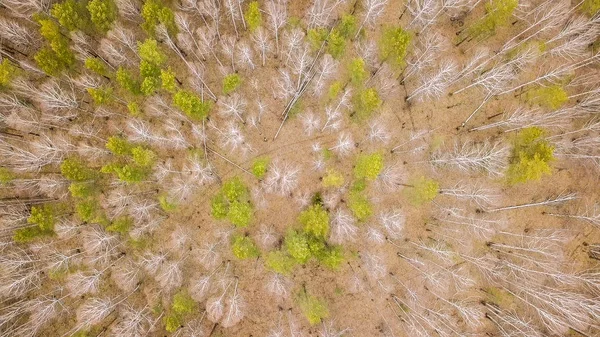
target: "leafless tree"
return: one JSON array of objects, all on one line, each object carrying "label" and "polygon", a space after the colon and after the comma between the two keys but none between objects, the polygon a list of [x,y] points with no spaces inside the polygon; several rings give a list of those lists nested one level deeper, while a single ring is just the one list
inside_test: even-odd
[{"label": "leafless tree", "polygon": [[269,167],[267,174],[263,182],[263,185],[266,191],[270,193],[276,193],[283,196],[288,195],[297,186],[299,177],[300,170],[289,163],[273,162]]},{"label": "leafless tree", "polygon": [[277,55],[281,54],[280,53],[279,40],[279,33],[280,29],[284,27],[288,20],[287,15],[287,4],[285,0],[270,0],[266,5],[266,11],[269,17],[268,19],[271,30],[275,33],[275,40]]},{"label": "leafless tree", "polygon": [[439,99],[446,91],[455,75],[457,68],[456,64],[451,61],[446,61],[441,64],[439,69],[433,74],[427,77],[421,78],[421,85],[414,90],[406,99],[408,101],[415,98],[420,101],[423,101],[427,99]]},{"label": "leafless tree", "polygon": [[357,39],[363,27],[372,27],[377,19],[382,15],[386,5],[387,5],[387,0],[363,0],[363,5],[362,3],[363,10],[361,23],[354,38]]},{"label": "leafless tree", "polygon": [[388,211],[384,212],[379,215],[379,221],[390,237],[394,239],[400,239],[402,236],[402,232],[404,228],[405,222],[405,217],[403,213],[398,210]]},{"label": "leafless tree", "polygon": [[346,210],[342,209],[337,209],[333,215],[331,222],[331,227],[330,242],[337,244],[341,244],[347,241],[354,241],[359,228],[355,224],[355,220]]},{"label": "leafless tree", "polygon": [[329,25],[334,18],[335,20],[336,9],[342,6],[346,3],[346,0],[315,0],[308,9],[306,14],[308,22],[307,28],[310,29],[320,27],[325,27]]},{"label": "leafless tree", "polygon": [[434,152],[431,157],[430,162],[433,166],[442,166],[453,167],[465,172],[475,172],[482,171],[494,176],[500,176],[505,172],[508,162],[509,151],[508,147],[500,143],[491,143],[485,142],[483,143],[462,143],[464,144],[455,143],[452,149],[439,149]]},{"label": "leafless tree", "polygon": [[255,47],[259,52],[261,56],[261,63],[263,67],[265,66],[267,54],[271,51],[272,45],[267,31],[263,27],[258,27],[257,31],[252,35],[252,39],[255,44]]}]

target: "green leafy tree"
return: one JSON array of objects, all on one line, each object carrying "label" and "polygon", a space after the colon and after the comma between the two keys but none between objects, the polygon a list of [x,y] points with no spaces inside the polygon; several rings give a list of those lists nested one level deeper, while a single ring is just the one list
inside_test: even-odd
[{"label": "green leafy tree", "polygon": [[78,1],[74,0],[65,0],[65,1],[54,4],[50,12],[53,17],[56,18],[59,23],[68,30],[71,31],[80,29],[81,30],[85,28],[88,19],[86,15],[87,14],[84,7],[83,2]]},{"label": "green leafy tree", "polygon": [[61,33],[60,28],[53,19],[45,18],[38,18],[37,20],[40,25],[40,34],[45,38],[48,43],[48,45],[41,48],[36,54],[34,58],[39,67],[45,72],[50,75],[56,75],[63,71],[72,67],[75,63],[75,57],[69,46],[69,42]]},{"label": "green leafy tree", "polygon": [[373,153],[371,154],[366,154],[360,155],[358,159],[354,168],[354,174],[355,178],[360,179],[373,180],[377,178],[383,168],[383,157],[381,153]]},{"label": "green leafy tree", "polygon": [[140,86],[140,92],[146,96],[149,96],[155,93],[160,87],[160,78],[158,77],[145,77],[142,82]]},{"label": "green leafy tree", "polygon": [[5,87],[9,85],[12,80],[16,75],[18,69],[6,58],[1,61],[0,63],[0,87]]},{"label": "green leafy tree", "polygon": [[397,28],[386,28],[383,32],[380,42],[380,52],[382,59],[389,61],[393,64],[402,67],[405,65],[405,58],[413,36],[399,27]]},{"label": "green leafy tree", "polygon": [[119,217],[108,226],[106,228],[107,231],[111,232],[115,232],[121,234],[125,235],[124,234],[128,233],[133,224],[133,220],[129,217],[125,216],[123,217]]},{"label": "green leafy tree", "polygon": [[327,169],[325,175],[322,180],[322,183],[324,187],[341,187],[344,183],[344,177],[341,173],[336,170],[332,169]]},{"label": "green leafy tree", "polygon": [[244,12],[244,17],[250,31],[254,31],[262,25],[262,16],[259,5],[259,1],[253,1],[248,4],[245,14]]},{"label": "green leafy tree", "polygon": [[134,95],[138,95],[141,93],[140,88],[140,84],[134,77],[132,73],[121,67],[119,67],[116,73],[116,78],[117,82],[122,88],[126,90],[130,93]]},{"label": "green leafy tree", "polygon": [[234,255],[239,259],[245,259],[258,257],[260,255],[260,251],[254,243],[250,237],[238,235],[233,238],[232,243],[232,251]]},{"label": "green leafy tree", "polygon": [[133,147],[131,143],[124,138],[120,136],[110,136],[107,141],[105,147],[114,154],[119,156],[123,156],[130,155]]},{"label": "green leafy tree", "polygon": [[4,167],[0,167],[0,185],[5,185],[9,183],[14,179],[15,179],[15,174],[8,169]]},{"label": "green leafy tree", "polygon": [[480,38],[490,36],[494,34],[497,28],[510,24],[510,19],[513,13],[519,4],[519,0],[497,0],[488,2],[485,6],[486,14],[466,30],[466,34],[472,38]]},{"label": "green leafy tree", "polygon": [[130,102],[127,104],[127,108],[130,114],[135,117],[140,116],[142,112],[138,103],[136,102]]},{"label": "green leafy tree", "polygon": [[555,110],[559,108],[569,100],[568,94],[561,85],[553,85],[549,86],[542,86],[530,90],[525,93],[524,98],[528,103],[532,104],[539,105],[549,110]]},{"label": "green leafy tree", "polygon": [[87,69],[93,72],[102,76],[108,76],[108,72],[106,67],[103,61],[100,59],[96,57],[88,57],[90,58],[86,58],[84,64],[86,69]]},{"label": "green leafy tree", "polygon": [[373,209],[372,205],[363,193],[359,192],[352,191],[349,196],[348,201],[348,205],[354,216],[360,221],[364,221],[373,214]]},{"label": "green leafy tree", "polygon": [[75,204],[75,211],[77,216],[81,221],[90,223],[93,222],[99,222],[103,217],[97,200],[93,198],[89,198],[77,201]]},{"label": "green leafy tree", "polygon": [[159,66],[163,64],[167,60],[167,56],[161,51],[156,40],[150,38],[142,42],[138,42],[138,52],[141,59],[151,64]]},{"label": "green leafy tree", "polygon": [[346,39],[353,37],[356,33],[358,28],[357,20],[355,16],[350,14],[344,14],[342,17],[340,22],[337,27],[337,30],[342,37]]},{"label": "green leafy tree", "polygon": [[364,59],[360,58],[354,58],[350,63],[349,67],[350,81],[355,85],[362,85],[367,77],[367,72],[365,68],[365,63]]},{"label": "green leafy tree", "polygon": [[581,10],[590,16],[593,16],[600,11],[600,0],[584,0],[581,6]]},{"label": "green leafy tree", "polygon": [[329,316],[329,312],[324,302],[320,299],[314,296],[308,294],[306,290],[304,289],[298,294],[296,299],[300,309],[311,325],[315,325],[321,323],[321,321]]},{"label": "green leafy tree", "polygon": [[166,90],[167,92],[171,93],[175,93],[177,89],[177,85],[175,73],[171,68],[167,68],[169,69],[161,69],[161,78],[162,88]]},{"label": "green leafy tree", "polygon": [[308,209],[300,213],[299,217],[299,221],[303,226],[305,232],[310,234],[317,238],[325,238],[329,231],[329,216],[326,210],[319,204],[311,205]]},{"label": "green leafy tree", "polygon": [[54,226],[56,222],[56,216],[61,207],[51,204],[46,204],[39,206],[32,206],[30,215],[27,220],[27,223],[34,226],[17,229],[14,234],[13,238],[16,243],[25,243],[30,242],[40,237],[54,235]]},{"label": "green leafy tree", "polygon": [[258,158],[253,162],[251,170],[255,177],[259,179],[265,178],[264,177],[268,169],[269,159],[267,158]]},{"label": "green leafy tree", "polygon": [[242,202],[235,200],[237,201],[230,202],[228,211],[227,216],[228,220],[233,224],[238,227],[247,227],[252,220],[253,216],[253,210],[251,205],[247,202],[243,201]]},{"label": "green leafy tree", "polygon": [[439,183],[433,179],[429,179],[425,177],[420,177],[410,182],[412,187],[405,190],[408,198],[413,204],[420,205],[426,202],[432,201],[439,193]]},{"label": "green leafy tree", "polygon": [[169,314],[164,317],[165,329],[169,332],[175,332],[182,326],[184,321],[186,317],[194,313],[197,309],[197,304],[185,290],[182,290],[174,295]]},{"label": "green leafy tree", "polygon": [[230,74],[226,76],[223,80],[223,93],[227,95],[228,94],[234,91],[241,85],[242,81],[241,77],[239,75],[234,73],[235,74]]},{"label": "green leafy tree", "polygon": [[72,182],[69,186],[69,190],[72,197],[77,198],[87,198],[93,196],[97,191],[97,187],[93,182],[89,181],[83,182]]},{"label": "green leafy tree", "polygon": [[87,6],[92,22],[98,31],[105,33],[112,28],[112,26],[118,15],[118,9],[114,1],[115,0],[91,0]]},{"label": "green leafy tree", "polygon": [[307,38],[308,40],[310,45],[313,50],[319,50],[326,41],[328,35],[328,31],[323,28],[314,28],[309,30],[308,29]]},{"label": "green leafy tree", "polygon": [[343,249],[339,246],[335,246],[329,247],[320,251],[320,252],[316,257],[319,262],[323,265],[333,270],[338,270],[344,260]]},{"label": "green leafy tree", "polygon": [[143,6],[141,14],[144,21],[142,28],[151,36],[155,36],[157,24],[163,24],[171,36],[176,36],[177,32],[177,26],[175,23],[175,17],[172,10],[163,4],[163,2],[159,0],[146,0]]},{"label": "green leafy tree", "polygon": [[112,87],[101,87],[97,88],[87,88],[87,92],[91,97],[96,105],[100,106],[102,105],[106,105],[112,102],[114,98],[113,91]]},{"label": "green leafy tree", "polygon": [[225,182],[223,185],[222,190],[225,196],[229,201],[233,201],[238,200],[248,195],[249,191],[242,181],[237,177]]},{"label": "green leafy tree", "polygon": [[284,244],[287,251],[292,258],[297,262],[301,264],[306,263],[310,259],[311,255],[311,251],[309,245],[308,238],[303,234],[295,231],[291,231],[286,235]]},{"label": "green leafy tree", "polygon": [[361,91],[358,94],[354,99],[353,109],[354,108],[352,116],[356,121],[364,121],[371,117],[373,113],[382,103],[382,102],[375,88],[369,88]]},{"label": "green leafy tree", "polygon": [[144,147],[140,146],[136,146],[131,149],[131,153],[133,161],[135,164],[141,167],[151,167],[154,163],[157,157],[157,156],[153,151],[149,149],[145,149]]},{"label": "green leafy tree", "polygon": [[346,40],[338,30],[334,29],[329,35],[327,39],[327,52],[335,59],[340,59],[343,55],[346,49]]},{"label": "green leafy tree", "polygon": [[191,118],[198,121],[201,121],[207,118],[212,105],[207,101],[203,101],[201,98],[189,91],[184,90],[180,90],[174,95],[173,100],[173,104]]},{"label": "green leafy tree", "polygon": [[214,218],[220,220],[218,219],[223,219],[227,217],[228,212],[229,204],[226,197],[222,193],[218,193],[216,196],[211,199],[211,213]]},{"label": "green leafy tree", "polygon": [[554,148],[545,138],[545,134],[544,130],[537,127],[531,127],[520,131],[513,142],[513,148],[507,175],[508,180],[510,184],[520,183],[532,180],[538,180],[544,175],[551,173],[550,163],[554,160]]},{"label": "green leafy tree", "polygon": [[267,254],[265,262],[266,266],[271,270],[275,272],[283,275],[287,275],[291,273],[297,262],[289,255],[285,252],[278,250],[275,251],[272,251]]},{"label": "green leafy tree", "polygon": [[80,160],[76,158],[67,158],[62,162],[60,166],[61,174],[67,179],[73,181],[84,181],[94,179],[96,175],[96,172],[90,169]]}]

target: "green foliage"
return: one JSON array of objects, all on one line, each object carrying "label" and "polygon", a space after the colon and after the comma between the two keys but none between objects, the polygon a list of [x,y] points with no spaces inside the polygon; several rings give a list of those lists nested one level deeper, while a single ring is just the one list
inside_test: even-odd
[{"label": "green foliage", "polygon": [[127,104],[127,108],[130,114],[135,117],[140,116],[142,112],[137,102],[130,102]]},{"label": "green foliage", "polygon": [[323,44],[326,40],[327,39],[328,31],[323,28],[315,28],[308,30],[307,37],[309,43],[312,49],[316,51],[320,49]]},{"label": "green foliage", "polygon": [[354,216],[360,221],[364,221],[373,214],[373,210],[372,205],[366,197],[365,195],[359,192],[351,192],[348,199],[348,205]]},{"label": "green foliage", "polygon": [[385,28],[380,41],[380,52],[382,59],[389,61],[393,64],[402,67],[405,65],[405,57],[412,39],[411,35],[400,27],[396,28],[390,28]]},{"label": "green foliage", "polygon": [[222,190],[226,198],[230,201],[238,200],[240,198],[248,194],[248,189],[238,177],[236,177],[224,183]]},{"label": "green foliage", "polygon": [[109,232],[116,232],[121,234],[125,234],[129,232],[130,229],[133,224],[133,220],[129,217],[124,216],[126,217],[120,217],[113,221],[111,225],[107,226],[106,229]]},{"label": "green foliage", "polygon": [[343,84],[339,81],[334,81],[330,86],[328,90],[328,96],[329,100],[332,100],[336,98],[340,93],[343,88]]},{"label": "green foliage", "polygon": [[131,153],[133,161],[135,164],[141,167],[151,167],[157,157],[155,153],[151,149],[146,149],[141,146],[136,146],[131,149]]},{"label": "green foliage", "polygon": [[134,95],[138,95],[141,93],[140,88],[140,84],[129,71],[121,67],[119,67],[116,73],[116,78],[117,82],[121,87],[129,92]]},{"label": "green foliage", "polygon": [[104,33],[111,29],[112,26],[118,15],[118,9],[114,1],[115,0],[91,0],[87,6],[92,22],[98,31]]},{"label": "green foliage", "polygon": [[56,217],[59,207],[51,204],[46,204],[41,206],[32,206],[30,215],[27,220],[27,223],[34,226],[17,229],[13,237],[14,241],[18,243],[25,243],[30,242],[40,237],[54,235],[54,226],[56,222]]},{"label": "green foliage", "polygon": [[48,41],[52,41],[62,37],[61,35],[60,26],[53,20],[49,18],[38,18],[37,22],[40,24],[40,34]]},{"label": "green foliage", "polygon": [[15,76],[17,72],[17,68],[6,58],[5,57],[0,64],[0,87],[4,87],[8,86],[11,81]]},{"label": "green foliage", "polygon": [[74,54],[69,47],[69,41],[61,34],[59,26],[52,20],[48,18],[40,18],[37,20],[40,25],[40,34],[47,40],[48,44],[39,50],[34,57],[35,60],[39,67],[45,72],[50,75],[56,75],[63,71],[72,67],[75,63],[75,58]]},{"label": "green foliage", "polygon": [[161,75],[162,88],[169,92],[170,93],[175,93],[177,89],[177,85],[175,72],[170,68],[166,69],[161,69]]},{"label": "green foliage", "polygon": [[345,39],[352,38],[356,33],[358,28],[357,19],[354,15],[348,14],[344,14],[342,17],[340,22],[337,27],[337,30],[342,37],[347,38]]},{"label": "green foliage", "polygon": [[227,217],[229,221],[233,224],[238,227],[247,227],[250,223],[253,217],[253,210],[251,205],[247,202],[234,201],[230,202]]},{"label": "green foliage", "polygon": [[46,204],[41,206],[32,206],[30,215],[27,220],[27,223],[37,225],[41,230],[46,231],[53,231],[56,220],[56,212],[57,210],[55,206],[50,204]]},{"label": "green foliage", "polygon": [[262,25],[262,16],[259,5],[259,1],[253,1],[249,3],[245,13],[244,12],[244,17],[250,31],[254,31]]},{"label": "green foliage", "polygon": [[550,163],[554,160],[554,147],[544,138],[545,134],[544,130],[537,127],[531,127],[520,131],[513,142],[513,148],[510,163],[507,174],[508,182],[512,184],[520,183],[532,180],[539,180],[543,175],[551,173]]},{"label": "green foliage", "polygon": [[180,90],[174,95],[173,100],[173,104],[182,111],[189,117],[197,121],[201,121],[207,118],[212,105],[208,101],[204,102],[201,98],[189,91],[184,90]]},{"label": "green foliage", "polygon": [[228,202],[224,195],[220,193],[211,199],[211,212],[212,216],[216,219],[223,219],[227,217],[228,211]]},{"label": "green foliage", "polygon": [[162,210],[166,212],[172,212],[176,210],[177,206],[176,204],[169,201],[167,196],[165,195],[160,195],[158,198],[158,200]]},{"label": "green foliage", "polygon": [[90,182],[72,182],[69,186],[69,190],[71,194],[72,197],[77,198],[87,198],[93,195],[96,191],[96,187],[94,183]]},{"label": "green foliage", "polygon": [[4,167],[0,167],[0,185],[3,185],[7,184],[12,181],[15,177],[15,175],[8,169]]},{"label": "green foliage", "polygon": [[90,198],[76,202],[75,207],[76,214],[79,219],[84,222],[100,222],[98,220],[102,218],[99,204],[96,199]]},{"label": "green foliage", "polygon": [[322,250],[320,252],[316,257],[320,263],[331,269],[336,270],[341,266],[341,264],[344,260],[343,249],[339,246],[330,247]]},{"label": "green foliage", "polygon": [[514,11],[518,6],[518,0],[497,0],[488,2],[485,6],[487,14],[477,21],[466,30],[467,35],[473,38],[485,37],[493,35],[498,27],[504,26],[510,24],[510,19]]},{"label": "green foliage", "polygon": [[61,174],[67,179],[73,181],[84,181],[94,179],[95,175],[96,175],[94,171],[86,167],[81,160],[74,158],[67,158],[60,164]]},{"label": "green foliage", "polygon": [[260,251],[254,243],[249,237],[245,236],[238,235],[233,238],[232,243],[232,251],[234,255],[239,259],[243,259],[252,258],[258,257],[260,255]]},{"label": "green foliage", "polygon": [[301,233],[294,231],[290,231],[286,236],[284,241],[285,247],[290,256],[297,262],[301,264],[306,263],[310,259],[311,255],[311,250],[310,250],[307,236]]},{"label": "green foliage", "polygon": [[142,60],[154,65],[160,66],[167,60],[167,56],[161,51],[156,40],[148,38],[143,42],[138,42],[138,49],[139,55]]},{"label": "green foliage", "polygon": [[94,57],[90,57],[85,59],[85,63],[84,64],[87,69],[99,75],[104,76],[108,76],[108,72],[105,65],[101,59]]},{"label": "green foliage", "polygon": [[327,39],[327,51],[334,59],[338,59],[342,57],[345,51],[346,47],[346,40],[337,29],[334,29],[329,35]]},{"label": "green foliage", "polygon": [[173,313],[172,313],[165,316],[164,319],[165,326],[165,330],[172,333],[178,330],[183,324],[181,318],[177,315]]},{"label": "green foliage", "polygon": [[324,239],[329,231],[329,216],[327,212],[320,204],[315,204],[317,205],[312,205],[306,210],[300,213],[299,217],[299,221],[303,226],[305,232],[310,234],[317,238]]},{"label": "green foliage", "polygon": [[341,173],[336,170],[332,169],[327,169],[325,175],[322,180],[322,183],[324,187],[341,187],[344,183],[344,177]]},{"label": "green foliage", "polygon": [[362,84],[366,78],[367,74],[367,72],[365,68],[365,64],[364,59],[360,58],[354,58],[351,62],[349,66],[349,71],[351,82],[355,85],[362,85]]},{"label": "green foliage", "polygon": [[304,288],[297,296],[297,302],[300,308],[300,309],[311,325],[316,325],[329,316],[329,312],[324,302],[320,299],[314,296],[308,294]]},{"label": "green foliage", "polygon": [[249,201],[249,193],[248,188],[244,185],[240,179],[236,177],[224,183],[220,191],[211,199],[211,212],[214,218],[219,219],[227,218],[230,222],[238,227],[245,227],[249,225],[253,217],[253,208]]},{"label": "green foliage", "polygon": [[269,160],[268,158],[262,157],[264,158],[259,158],[257,159],[253,162],[251,170],[255,177],[259,179],[262,179],[265,175],[267,171]]},{"label": "green foliage", "polygon": [[114,96],[113,95],[113,91],[112,87],[101,87],[97,88],[87,88],[87,92],[92,98],[95,104],[99,106],[108,104],[113,101]]},{"label": "green foliage", "polygon": [[174,295],[172,304],[171,305],[171,312],[164,317],[165,329],[169,332],[174,332],[178,330],[183,324],[184,320],[186,316],[192,314],[197,308],[197,304],[186,291],[182,290]]},{"label": "green foliage", "polygon": [[600,0],[586,0],[581,4],[581,9],[582,11],[590,16],[593,16],[600,11]]},{"label": "green foliage", "polygon": [[234,73],[232,74],[226,75],[224,79],[223,80],[223,93],[227,95],[228,94],[234,91],[241,85],[242,81],[241,77],[238,74]]},{"label": "green foliage", "polygon": [[425,177],[420,177],[411,181],[412,187],[405,190],[408,198],[413,204],[420,205],[426,202],[432,201],[439,193],[439,183],[433,179],[429,179]]},{"label": "green foliage", "polygon": [[68,30],[71,31],[85,28],[87,21],[86,12],[83,6],[83,2],[78,1],[74,0],[66,0],[59,3],[55,3],[52,8],[50,12],[53,17],[56,18],[59,23]]},{"label": "green foliage", "polygon": [[359,93],[354,99],[353,106],[354,110],[352,116],[355,120],[360,122],[368,119],[373,113],[382,103],[382,102],[375,88],[369,88],[361,91]]},{"label": "green foliage", "polygon": [[525,93],[524,98],[528,103],[532,104],[539,105],[549,110],[555,110],[559,108],[568,101],[568,94],[561,85],[553,85],[549,86],[542,86],[530,90]]},{"label": "green foliage", "polygon": [[160,87],[160,78],[158,77],[145,77],[142,82],[140,86],[140,92],[146,96],[149,96],[155,93]]},{"label": "green foliage", "polygon": [[112,173],[116,174],[118,178],[122,181],[129,183],[137,183],[142,181],[146,178],[149,173],[149,169],[130,164],[121,165],[117,163],[112,163],[106,165],[102,167],[101,172],[104,173]]},{"label": "green foliage", "polygon": [[163,2],[159,0],[147,0],[142,7],[142,17],[144,20],[142,27],[150,36],[154,36],[156,32],[156,27],[158,24],[162,24],[166,27],[169,34],[174,37],[177,33],[177,26],[175,23],[174,14],[172,10],[163,4]]},{"label": "green foliage", "polygon": [[110,136],[107,141],[105,147],[115,155],[121,156],[130,155],[133,145],[128,141],[124,138],[120,136]]},{"label": "green foliage", "polygon": [[366,154],[360,155],[354,168],[354,174],[355,178],[360,179],[364,179],[372,181],[378,176],[383,168],[383,157],[381,153],[373,153],[371,154]]},{"label": "green foliage", "polygon": [[267,254],[265,262],[267,267],[271,270],[275,272],[283,275],[287,275],[291,273],[297,262],[291,256],[284,252],[279,250],[275,250],[277,251],[272,251]]}]

